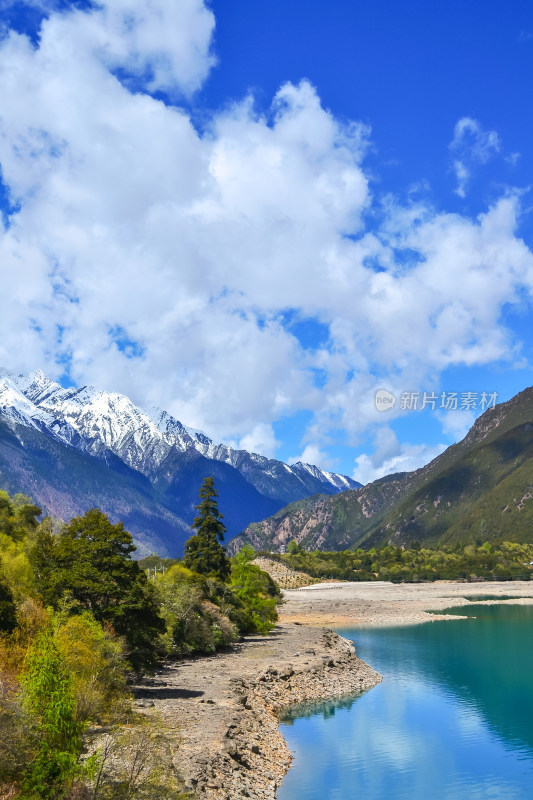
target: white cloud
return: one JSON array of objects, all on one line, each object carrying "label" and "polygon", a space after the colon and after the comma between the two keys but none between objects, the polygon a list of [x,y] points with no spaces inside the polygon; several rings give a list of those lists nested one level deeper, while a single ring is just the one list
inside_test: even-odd
[{"label": "white cloud", "polygon": [[462,409],[444,411],[438,414],[440,423],[441,421],[443,433],[450,437],[455,442],[459,441],[464,438],[474,423],[477,414],[473,411]]},{"label": "white cloud", "polygon": [[238,448],[246,450],[249,452],[259,453],[268,457],[273,457],[280,443],[276,439],[274,432],[271,425],[263,423],[258,423],[249,434],[245,436],[239,441]]},{"label": "white cloud", "polygon": [[202,0],[181,0],[172,3],[167,0],[146,0],[141,4],[128,0],[101,0],[90,9],[78,9],[74,3],[68,13],[57,0],[31,1],[27,4],[38,7],[46,16],[42,26],[42,37],[54,50],[53,56],[60,56],[60,51],[77,50],[79,55],[88,55],[100,61],[111,70],[120,70],[121,78],[127,83],[133,82],[133,89],[151,92],[162,91],[189,94],[200,88],[216,60],[210,49],[215,25],[214,15]]},{"label": "white cloud", "polygon": [[[343,429],[351,442],[379,418],[373,401],[376,389],[417,390],[447,367],[516,359],[518,346],[501,322],[502,309],[509,303],[528,302],[533,285],[533,256],[516,232],[521,213],[519,195],[505,195],[477,219],[437,212],[422,201],[404,207],[389,197],[380,210],[384,222],[369,229],[366,214],[377,209],[363,164],[371,133],[365,125],[340,121],[322,105],[316,90],[307,81],[281,86],[266,114],[257,113],[251,96],[213,115],[206,134],[198,135],[186,111],[135,91],[112,73],[121,67],[148,93],[162,88],[174,95],[199,88],[212,66],[213,14],[198,0],[136,4],[109,0],[90,10],[51,14],[44,24],[38,48],[13,31],[0,42],[0,162],[3,178],[20,210],[0,237],[0,260],[4,293],[11,298],[0,319],[0,362],[16,370],[40,367],[56,378],[67,365],[73,379],[129,394],[139,405],[162,405],[189,425],[272,454],[277,444],[270,425],[282,416],[305,408],[313,413],[302,458],[326,464],[325,445],[330,429]],[[330,339],[316,348],[302,346],[284,321],[287,311],[321,322]],[[495,141],[464,124],[457,136],[480,137],[479,153],[495,151]],[[417,456],[414,451],[384,457],[371,468]]]},{"label": "white cloud", "polygon": [[457,122],[454,131],[454,137],[450,146],[453,149],[460,149],[466,145],[474,158],[480,163],[487,163],[494,154],[500,152],[501,145],[498,133],[494,131],[484,131],[478,121],[468,117],[464,117]]},{"label": "white cloud", "polygon": [[456,193],[459,197],[464,198],[466,197],[466,188],[471,176],[470,170],[461,160],[455,159],[453,162],[453,167],[457,180],[457,184]]},{"label": "white cloud", "polygon": [[215,27],[214,15],[201,0],[180,0],[176,3],[165,0],[146,0],[141,4],[126,0],[106,0],[99,2],[98,43],[102,57],[109,66],[125,70],[131,74],[151,92],[162,90],[174,92],[177,87],[189,94],[201,86],[215,60],[210,51],[211,38]]},{"label": "white cloud", "polygon": [[456,175],[457,181],[456,193],[463,199],[466,195],[466,189],[471,177],[472,170],[478,165],[486,164],[493,157],[501,152],[501,142],[497,131],[485,131],[478,121],[469,117],[464,117],[457,122],[454,131],[454,135],[449,147],[453,154],[457,156],[453,161],[453,169]]},{"label": "white cloud", "polygon": [[299,462],[306,464],[311,464],[328,471],[334,469],[334,464],[332,460],[325,451],[321,450],[320,447],[315,444],[307,444],[304,449],[301,455],[289,458],[287,463],[292,464]]},{"label": "white cloud", "polygon": [[446,449],[446,445],[442,444],[431,446],[420,444],[400,443],[395,434],[390,428],[384,427],[377,432],[375,439],[376,448],[371,455],[362,454],[355,461],[355,467],[352,477],[364,484],[369,483],[381,477],[398,472],[408,472],[419,468],[430,462]]}]

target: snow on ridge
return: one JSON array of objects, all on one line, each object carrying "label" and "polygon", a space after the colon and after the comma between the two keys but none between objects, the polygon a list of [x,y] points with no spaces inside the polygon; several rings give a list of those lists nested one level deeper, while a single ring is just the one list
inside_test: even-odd
[{"label": "snow on ridge", "polygon": [[33,427],[37,427],[34,418],[37,410],[34,404],[29,400],[25,396],[12,381],[9,377],[3,375],[0,379],[0,408],[6,413],[11,416],[15,415],[27,421]]},{"label": "snow on ridge", "polygon": [[11,378],[14,384],[19,388],[21,392],[38,406],[38,400],[47,394],[61,389],[62,387],[57,383],[48,378],[41,370],[36,370],[26,374],[12,374]]},{"label": "snow on ridge", "polygon": [[187,427],[163,409],[154,406],[146,410],[138,407],[125,395],[98,390],[92,385],[64,388],[50,379],[40,369],[25,375],[14,375],[0,368],[0,409],[2,405],[1,387],[7,380],[12,388],[12,393],[4,395],[4,416],[6,406],[10,406],[24,423],[39,427],[46,426],[52,435],[69,444],[77,433],[82,439],[81,448],[95,454],[101,453],[103,447],[113,452],[130,466],[146,474],[157,468],[173,448],[183,452],[192,448],[205,457],[231,465],[253,482],[249,470],[250,464],[276,481],[288,473],[306,486],[305,475],[310,475],[324,483],[339,489],[351,487],[350,481],[344,476],[322,470],[315,465],[298,462],[290,466],[281,461],[243,450],[236,450],[225,444],[215,442],[202,431]]},{"label": "snow on ridge", "polygon": [[192,438],[204,439],[208,440],[212,443],[212,440],[204,431],[193,428],[192,427],[184,426],[186,430]]},{"label": "snow on ridge", "polygon": [[298,470],[303,470],[307,472],[316,478],[323,480],[326,479],[326,473],[321,469],[315,465],[310,464],[300,461],[297,462],[292,465]]},{"label": "snow on ridge", "polygon": [[[324,471],[324,475],[328,478],[328,480],[338,487],[341,485],[345,486],[350,489],[353,486],[347,476],[340,474]],[[356,481],[352,479],[354,483],[358,483]]]},{"label": "snow on ridge", "polygon": [[354,481],[353,482],[345,475],[324,470],[314,465],[299,461],[292,465],[294,467],[305,470],[312,475],[323,482],[331,484],[338,488],[345,487],[348,489],[352,488],[353,483],[354,484],[358,482]]},{"label": "snow on ridge", "polygon": [[[135,467],[143,449],[148,445],[160,445],[163,437],[153,422],[145,415],[124,395],[100,391],[93,386],[73,387],[64,388],[46,378],[41,371],[15,377],[16,384],[31,406],[28,411],[31,418],[41,417],[57,436],[57,422],[67,425],[86,441],[86,449],[93,453],[98,451],[102,445],[116,453],[131,466]],[[128,439],[133,439],[133,446],[129,443]],[[68,441],[68,436],[60,437]]]},{"label": "snow on ridge", "polygon": [[0,410],[4,419],[41,431],[46,430],[56,439],[65,444],[69,444],[68,437],[64,436],[62,431],[57,429],[55,416],[40,408],[20,390],[19,386],[11,378],[6,370],[0,370]]}]

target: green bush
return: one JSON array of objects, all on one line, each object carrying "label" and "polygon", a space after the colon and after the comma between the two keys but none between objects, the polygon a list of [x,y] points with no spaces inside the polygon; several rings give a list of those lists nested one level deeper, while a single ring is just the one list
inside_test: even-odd
[{"label": "green bush", "polygon": [[24,774],[22,785],[24,798],[44,800],[59,800],[67,795],[76,779],[82,774],[79,762],[83,725],[78,721],[72,683],[59,652],[51,628],[46,628],[36,637],[27,654],[21,678],[23,708],[31,715],[35,728],[37,746],[31,762]]},{"label": "green bush", "polygon": [[244,633],[268,633],[275,625],[278,618],[276,608],[280,593],[278,588],[270,576],[249,561],[250,555],[247,551],[242,551],[233,559],[230,584],[233,593],[240,605],[235,608],[234,617],[238,623],[240,631]]},{"label": "green bush", "polygon": [[127,689],[125,673],[125,661],[122,642],[109,630],[105,630],[88,611],[62,620],[56,630],[55,641],[65,669],[70,677],[72,691],[75,699],[77,721],[84,722],[108,723],[121,719],[129,708],[130,695]]},{"label": "green bush", "polygon": [[[177,563],[156,580],[156,593],[161,606],[161,612],[166,624],[166,631],[162,638],[167,654],[177,656],[184,655],[195,652],[210,653],[229,644],[236,639],[237,631],[234,625],[220,607],[220,598],[224,596],[223,589],[216,580],[210,580]],[[219,599],[218,604],[211,601]]]}]

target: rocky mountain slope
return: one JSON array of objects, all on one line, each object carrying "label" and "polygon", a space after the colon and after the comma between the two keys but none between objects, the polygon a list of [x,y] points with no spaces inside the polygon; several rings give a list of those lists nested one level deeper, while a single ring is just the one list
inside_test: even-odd
[{"label": "rocky mountain slope", "polygon": [[160,408],[141,410],[123,395],[99,391],[92,387],[63,388],[39,371],[26,375],[15,375],[2,370],[0,374],[0,487],[28,493],[49,513],[64,519],[97,505],[114,519],[122,519],[143,547],[142,551],[157,549],[160,554],[179,554],[188,535],[200,486],[205,476],[214,475],[229,537],[244,529],[249,522],[270,515],[290,501],[318,493],[332,494],[360,485],[350,478],[321,470],[313,465],[298,463],[291,466],[279,461],[216,443],[202,433],[188,428]]},{"label": "rocky mountain slope", "polygon": [[277,550],[293,538],[308,549],[329,549],[336,550],[387,544],[409,545],[413,540],[430,544],[504,539],[523,542],[533,540],[533,388],[528,388],[510,400],[486,411],[477,421],[464,439],[451,447],[426,466],[413,472],[391,475],[360,488],[334,497],[317,496],[293,503],[262,522],[252,524],[232,544],[233,550],[247,540],[256,547]]}]

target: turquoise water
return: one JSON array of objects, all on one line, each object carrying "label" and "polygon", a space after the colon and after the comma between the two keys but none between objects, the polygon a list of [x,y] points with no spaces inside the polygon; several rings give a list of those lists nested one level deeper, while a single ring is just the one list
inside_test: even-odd
[{"label": "turquoise water", "polygon": [[361,696],[304,710],[307,715],[282,723],[281,730],[296,758],[278,793],[278,800],[463,800],[531,800],[533,793],[533,606],[471,606],[455,610],[473,618],[400,628],[344,630],[338,632],[355,642],[358,655],[383,674],[384,682]]}]

